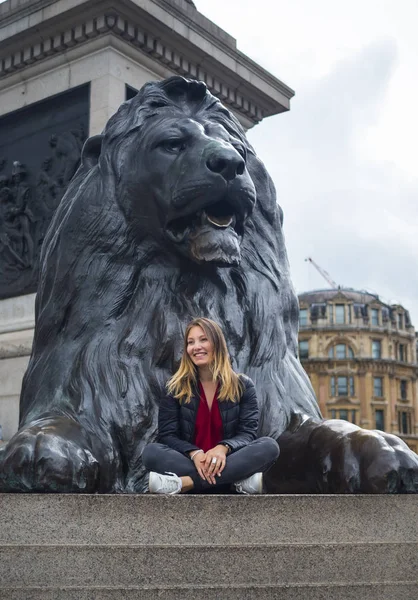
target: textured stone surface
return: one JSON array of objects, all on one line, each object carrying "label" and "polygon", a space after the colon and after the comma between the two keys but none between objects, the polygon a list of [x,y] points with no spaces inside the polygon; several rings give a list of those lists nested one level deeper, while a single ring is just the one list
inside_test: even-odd
[{"label": "textured stone surface", "polygon": [[[0,359],[14,358],[24,356],[30,356],[33,341],[34,329],[28,329],[28,330],[8,332],[9,333],[0,333]],[[17,383],[20,389],[20,379]]]},{"label": "textured stone surface", "polygon": [[389,583],[385,584],[358,584],[270,586],[264,585],[238,586],[220,586],[216,585],[204,586],[153,587],[147,586],[128,589],[124,588],[58,588],[51,589],[43,588],[23,588],[11,590],[0,590],[0,600],[70,600],[138,600],[142,598],[149,600],[211,600],[357,600],[417,600],[417,583],[407,584],[400,582],[396,584]]},{"label": "textured stone surface", "polygon": [[10,396],[0,396],[0,424],[2,428],[2,437],[3,441],[9,440],[16,430],[18,425],[19,407],[19,395],[12,395]]},{"label": "textured stone surface", "polygon": [[245,600],[255,598],[259,600],[416,600],[418,588],[418,504],[413,496],[193,496],[19,495],[0,495],[0,600],[142,600]]},{"label": "textured stone surface", "polygon": [[412,582],[417,580],[418,566],[418,544],[366,544],[305,545],[301,544],[231,546],[163,546],[159,545],[147,546],[3,546],[0,550],[0,579],[4,587],[23,586],[55,586],[59,581],[61,586],[96,586],[99,580],[102,586],[179,585],[198,583],[209,585],[214,583],[227,585],[231,582],[242,585],[257,583],[272,584],[317,583],[352,583],[360,581],[397,581]]},{"label": "textured stone surface", "polygon": [[13,358],[8,358],[0,359],[0,423],[2,426],[4,440],[9,440],[17,430],[18,425],[19,407],[19,398],[23,377],[29,361],[29,355],[24,356],[16,356]]},{"label": "textured stone surface", "polygon": [[0,544],[142,544],[240,544],[263,543],[269,544],[288,543],[321,544],[345,542],[418,542],[418,504],[416,496],[398,495],[336,495],[232,496],[208,495],[204,496],[98,495],[4,495],[0,496]]},{"label": "textured stone surface", "polygon": [[[114,17],[107,15],[107,2],[94,0],[39,0],[21,11],[6,11],[8,1],[0,8],[0,41],[10,54],[6,54],[3,73],[12,77],[14,83],[22,81],[22,75],[16,71],[24,71],[23,80],[31,79],[47,57],[49,61],[51,39],[55,52],[71,51],[72,57],[65,56],[62,65],[67,64],[84,44],[86,36],[91,37],[91,14],[98,22],[93,28],[95,35],[105,35],[110,31],[113,38],[129,41],[136,52],[136,62],[142,62],[146,56],[138,56],[137,44],[152,56],[151,61],[161,66],[169,65],[171,73],[184,70],[184,74],[190,77],[199,76],[193,72],[201,67],[203,58],[205,69],[210,68],[210,79],[216,78],[218,86],[228,86],[231,90],[231,105],[240,106],[244,120],[249,113],[248,127],[265,117],[289,109],[289,100],[295,93],[283,83],[236,49],[236,40],[187,4],[178,0],[153,1],[129,2],[130,21],[126,20],[125,12],[118,5],[112,12],[118,11]],[[136,40],[134,31],[136,27],[148,39],[149,46],[141,40]],[[147,30],[143,31],[143,11],[148,13]],[[13,58],[24,46],[23,61]],[[261,102],[262,107],[250,106],[254,100]],[[239,82],[239,100],[234,92]],[[170,60],[173,54],[179,55],[177,60]],[[40,41],[47,42],[47,46],[41,45]],[[61,21],[57,28],[57,16]],[[52,65],[45,65],[47,71]],[[154,39],[158,42],[154,49]],[[3,67],[0,63],[0,76]],[[50,38],[52,30],[55,35]]]},{"label": "textured stone surface", "polygon": [[34,312],[35,294],[29,294],[20,297],[10,298],[0,300],[0,333],[25,330],[26,329],[30,329],[34,327],[35,319]]}]

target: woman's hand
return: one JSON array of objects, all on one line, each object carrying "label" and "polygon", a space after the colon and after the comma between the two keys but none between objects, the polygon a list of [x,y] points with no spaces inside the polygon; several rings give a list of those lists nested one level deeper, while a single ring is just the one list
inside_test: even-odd
[{"label": "woman's hand", "polygon": [[[208,450],[205,455],[204,467],[204,471],[206,476],[206,480],[210,483],[215,484],[216,482],[216,476],[220,476],[225,466],[226,462],[226,456],[228,452],[226,446],[222,445],[217,445],[212,449]],[[202,456],[202,453],[199,454]]]},{"label": "woman's hand", "polygon": [[193,456],[192,460],[199,475],[203,480],[206,480],[206,478],[204,470],[206,455],[204,452],[198,452]]}]

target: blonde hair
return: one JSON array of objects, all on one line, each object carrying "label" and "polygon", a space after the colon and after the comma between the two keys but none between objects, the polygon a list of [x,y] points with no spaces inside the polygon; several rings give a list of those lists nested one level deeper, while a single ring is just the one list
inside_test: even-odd
[{"label": "blonde hair", "polygon": [[233,371],[230,360],[225,338],[221,329],[218,324],[211,320],[206,318],[200,317],[193,320],[187,325],[184,338],[184,346],[183,353],[178,370],[173,375],[167,384],[167,388],[168,392],[181,402],[189,403],[193,394],[193,388],[197,385],[198,379],[198,372],[196,367],[187,353],[187,342],[190,331],[193,327],[197,326],[201,328],[213,346],[214,359],[210,368],[213,374],[213,379],[219,382],[218,400],[222,401],[230,399],[233,402],[238,401],[243,390],[243,386],[237,374]]}]

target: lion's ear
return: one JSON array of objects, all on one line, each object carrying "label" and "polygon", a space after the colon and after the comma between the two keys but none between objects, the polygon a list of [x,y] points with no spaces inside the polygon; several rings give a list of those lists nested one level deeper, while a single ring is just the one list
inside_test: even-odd
[{"label": "lion's ear", "polygon": [[92,137],[88,138],[84,144],[81,155],[81,166],[84,171],[88,171],[96,165],[97,165],[100,156],[101,150],[102,145],[103,135],[97,135]]}]

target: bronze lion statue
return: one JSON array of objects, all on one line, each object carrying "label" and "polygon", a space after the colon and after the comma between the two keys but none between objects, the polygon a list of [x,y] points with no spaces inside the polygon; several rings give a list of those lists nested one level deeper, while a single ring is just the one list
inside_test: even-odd
[{"label": "bronze lion statue", "polygon": [[158,402],[181,354],[182,331],[192,316],[208,316],[223,325],[235,370],[249,375],[256,383],[260,408],[260,435],[276,438],[281,446],[281,457],[266,477],[267,490],[272,493],[349,492],[413,492],[418,490],[418,457],[396,436],[374,431],[366,431],[344,421],[323,421],[310,384],[297,356],[298,302],[292,287],[282,228],[282,214],[271,178],[247,140],[241,124],[201,82],[176,77],[146,85],[110,119],[103,134],[87,140],[83,148],[81,164],[55,214],[42,249],[33,352],[22,386],[20,430],[0,452],[0,491],[73,492],[145,492],[147,480],[141,457],[145,445],[156,438]]}]

